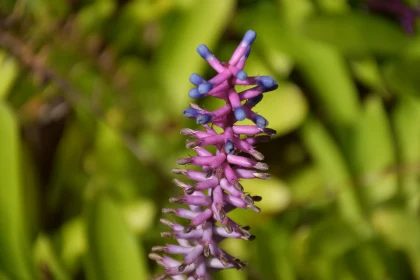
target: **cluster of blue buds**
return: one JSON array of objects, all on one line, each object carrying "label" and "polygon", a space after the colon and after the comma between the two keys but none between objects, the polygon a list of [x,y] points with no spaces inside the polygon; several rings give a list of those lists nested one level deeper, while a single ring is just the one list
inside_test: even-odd
[{"label": "cluster of blue buds", "polygon": [[[164,246],[154,246],[149,257],[165,268],[165,273],[155,278],[157,280],[171,278],[175,280],[211,280],[210,274],[222,269],[234,268],[241,270],[248,264],[224,251],[218,244],[227,238],[238,238],[252,241],[255,237],[249,231],[250,227],[239,225],[228,217],[228,213],[237,208],[250,209],[258,213],[261,209],[254,204],[261,200],[261,196],[252,196],[246,192],[240,183],[240,179],[267,179],[271,176],[263,171],[268,170],[268,164],[261,162],[265,157],[253,147],[257,144],[268,141],[276,132],[268,127],[268,120],[251,110],[261,101],[264,93],[277,89],[278,85],[272,77],[266,76],[249,77],[243,69],[256,36],[254,31],[248,30],[227,64],[220,62],[205,45],[201,45],[196,49],[200,56],[207,61],[218,74],[207,81],[198,74],[192,74],[189,79],[195,87],[189,91],[189,97],[196,99],[206,97],[214,97],[225,101],[225,105],[214,111],[207,111],[194,104],[184,110],[184,117],[195,119],[198,124],[203,126],[203,130],[182,129],[180,133],[193,138],[186,141],[186,147],[194,150],[198,155],[176,160],[179,165],[197,165],[201,170],[187,169],[174,169],[173,172],[188,178],[188,183],[174,178],[173,183],[183,190],[183,196],[169,199],[171,203],[184,204],[188,208],[166,208],[162,211],[190,221],[186,226],[161,218],[162,223],[170,227],[172,231],[162,233],[163,237],[174,238],[178,244],[168,244]],[[238,85],[255,85],[254,87],[238,92],[234,88]],[[255,125],[239,125],[235,123],[247,119],[251,120]],[[205,146],[216,146],[216,151],[214,155]],[[181,256],[176,258],[155,253],[160,252]],[[220,127],[224,131],[218,134],[213,126]]]}]

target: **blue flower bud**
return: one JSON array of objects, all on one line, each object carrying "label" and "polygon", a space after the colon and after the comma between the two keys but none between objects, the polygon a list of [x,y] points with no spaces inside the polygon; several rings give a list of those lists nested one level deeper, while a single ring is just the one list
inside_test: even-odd
[{"label": "blue flower bud", "polygon": [[207,93],[213,88],[213,84],[209,82],[205,82],[201,83],[198,87],[198,91],[201,93],[199,94],[205,94]]},{"label": "blue flower bud", "polygon": [[198,98],[202,98],[204,95],[200,93],[198,89],[196,88],[192,88],[189,92],[188,94],[190,98],[196,99]]},{"label": "blue flower bud", "polygon": [[197,49],[198,54],[204,59],[206,60],[210,58],[211,54],[211,53],[207,46],[203,44],[202,44],[198,46]]},{"label": "blue flower bud", "polygon": [[196,86],[197,86],[204,82],[205,81],[199,74],[193,73],[190,77],[190,79],[189,77],[190,82]]},{"label": "blue flower bud", "polygon": [[248,48],[245,54],[244,53],[245,58],[248,58],[250,54],[251,50],[251,47],[248,47]]},{"label": "blue flower bud", "polygon": [[248,30],[245,34],[242,40],[242,43],[247,45],[251,45],[254,41],[255,40],[257,35],[255,31],[251,30]]},{"label": "blue flower bud", "polygon": [[248,77],[246,72],[242,70],[240,71],[236,74],[236,76],[237,78],[242,81],[245,81],[247,78]]},{"label": "blue flower bud", "polygon": [[212,120],[212,115],[208,114],[201,114],[197,116],[196,120],[197,124],[204,125],[208,123]]},{"label": "blue flower bud", "polygon": [[257,84],[265,90],[273,90],[277,88],[278,86],[276,82],[272,77],[268,76],[260,76],[256,78]]},{"label": "blue flower bud", "polygon": [[258,104],[263,98],[263,94],[261,94],[259,95],[248,99],[246,103],[252,106],[252,107]]},{"label": "blue flower bud", "polygon": [[267,125],[268,127],[268,121],[263,117],[257,114],[252,118],[252,120],[259,128],[264,129]]},{"label": "blue flower bud", "polygon": [[226,140],[225,147],[225,152],[228,154],[232,154],[234,151],[234,145],[232,141],[228,140],[227,142]]},{"label": "blue flower bud", "polygon": [[235,118],[239,121],[241,121],[245,119],[246,118],[246,114],[243,108],[241,107],[237,107],[239,108],[235,108],[234,111]]},{"label": "blue flower bud", "polygon": [[199,110],[192,108],[188,108],[183,111],[183,113],[184,117],[191,118],[196,118],[199,114]]}]

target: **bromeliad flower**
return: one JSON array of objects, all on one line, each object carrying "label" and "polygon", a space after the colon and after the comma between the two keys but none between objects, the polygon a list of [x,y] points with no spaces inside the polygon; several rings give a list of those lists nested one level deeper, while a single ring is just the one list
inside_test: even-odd
[{"label": "bromeliad flower", "polygon": [[412,8],[407,5],[403,0],[367,0],[367,5],[371,10],[390,15],[398,20],[401,24],[407,33],[413,34],[415,30],[416,19],[420,16],[420,8]]},{"label": "bromeliad flower", "polygon": [[[211,279],[210,273],[229,268],[243,269],[247,264],[221,249],[219,243],[227,238],[238,238],[252,241],[255,237],[249,231],[249,227],[240,225],[229,218],[227,214],[236,208],[251,209],[257,213],[261,210],[254,203],[261,200],[261,196],[252,196],[246,193],[240,183],[240,179],[267,179],[271,176],[266,172],[268,165],[262,162],[264,156],[253,147],[258,143],[268,141],[275,131],[267,128],[268,122],[264,117],[252,111],[253,107],[261,101],[264,93],[275,90],[278,86],[275,80],[268,76],[249,77],[243,69],[251,50],[251,45],[256,37],[256,33],[249,29],[228,62],[220,62],[205,45],[201,45],[196,49],[200,56],[207,61],[218,74],[208,81],[197,74],[192,74],[189,81],[196,86],[189,91],[189,96],[193,98],[214,97],[225,101],[225,105],[214,111],[208,111],[195,104],[184,110],[184,117],[195,119],[197,123],[203,126],[204,130],[181,129],[181,134],[192,137],[186,143],[186,147],[194,149],[196,156],[178,159],[178,165],[194,165],[200,167],[200,171],[189,169],[174,169],[173,173],[185,176],[189,182],[173,179],[174,184],[183,190],[184,195],[176,198],[170,198],[170,202],[187,205],[189,208],[166,208],[162,211],[190,221],[186,226],[161,218],[162,223],[170,227],[171,231],[161,233],[162,237],[174,238],[178,245],[154,246],[149,257],[165,268],[165,273],[154,279],[159,280],[170,278],[176,280]],[[234,89],[236,85],[256,85],[239,93]],[[256,125],[238,125],[237,122],[246,119],[250,120]],[[161,252],[173,255],[180,255],[180,258],[173,258],[166,255],[160,255],[155,252]],[[216,146],[215,155],[206,149],[207,146]],[[220,127],[223,132],[217,133],[213,126]]]}]

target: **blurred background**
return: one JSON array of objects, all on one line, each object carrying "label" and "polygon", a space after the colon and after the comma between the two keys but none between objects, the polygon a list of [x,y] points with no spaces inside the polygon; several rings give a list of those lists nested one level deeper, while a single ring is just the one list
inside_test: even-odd
[{"label": "blurred background", "polygon": [[[209,79],[214,73],[194,49],[203,42],[222,60],[227,60],[247,29],[254,29],[258,36],[245,69],[249,75],[273,75],[279,83],[279,90],[268,93],[255,109],[270,121],[270,127],[279,132],[272,140],[259,146],[270,166],[271,180],[244,180],[245,190],[263,196],[260,214],[237,209],[231,216],[241,224],[250,225],[256,241],[230,240],[223,245],[230,253],[250,263],[242,273],[231,269],[215,275],[216,280],[318,279],[420,279],[420,37],[416,31],[420,0],[260,0],[0,0],[0,280],[65,279],[149,279],[163,271],[146,257],[153,245],[162,245],[167,242],[159,234],[167,229],[158,223],[162,207],[169,207],[168,198],[179,195],[181,191],[171,183],[176,159],[192,152],[184,147],[185,137],[178,133],[181,128],[198,126],[182,117],[182,110],[188,106],[189,74],[196,72]],[[220,105],[207,99],[198,102],[210,110]]]}]

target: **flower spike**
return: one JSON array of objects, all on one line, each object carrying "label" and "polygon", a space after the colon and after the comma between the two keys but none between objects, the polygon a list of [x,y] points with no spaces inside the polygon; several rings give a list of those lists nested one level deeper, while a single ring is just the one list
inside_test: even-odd
[{"label": "flower spike", "polygon": [[[223,251],[219,245],[225,238],[238,238],[250,241],[256,238],[249,231],[249,227],[239,225],[228,217],[229,212],[237,208],[250,209],[258,214],[262,210],[254,204],[262,200],[260,196],[247,194],[239,181],[243,179],[269,179],[268,164],[261,162],[265,157],[253,147],[258,143],[268,141],[275,131],[267,127],[269,121],[251,110],[262,100],[264,93],[277,89],[278,85],[272,77],[266,76],[249,77],[243,69],[251,50],[251,46],[256,38],[256,32],[248,30],[228,63],[219,61],[204,44],[197,48],[197,53],[211,65],[218,73],[213,78],[206,80],[198,74],[192,74],[189,79],[194,86],[187,94],[192,98],[215,97],[223,100],[226,104],[213,112],[207,111],[192,103],[183,113],[185,117],[195,119],[198,124],[203,126],[203,130],[182,129],[181,134],[190,137],[186,142],[186,147],[194,150],[198,156],[177,159],[177,165],[196,165],[202,170],[172,169],[172,173],[186,177],[192,181],[187,183],[177,179],[173,180],[174,184],[182,189],[182,196],[169,198],[171,203],[188,205],[188,208],[164,208],[161,212],[189,220],[183,225],[161,218],[161,222],[170,228],[173,232],[163,232],[160,236],[177,240],[178,244],[168,244],[164,246],[154,246],[149,257],[164,268],[165,273],[154,279],[186,280],[199,279],[210,280],[210,272],[233,268],[241,271],[248,264]],[[235,90],[235,85],[255,86],[239,93]],[[251,120],[256,125],[240,125],[236,123],[245,119]],[[180,256],[179,260],[157,253],[165,253]],[[214,155],[206,147],[213,146],[217,149]],[[219,133],[212,126],[219,126],[223,132]]]}]

